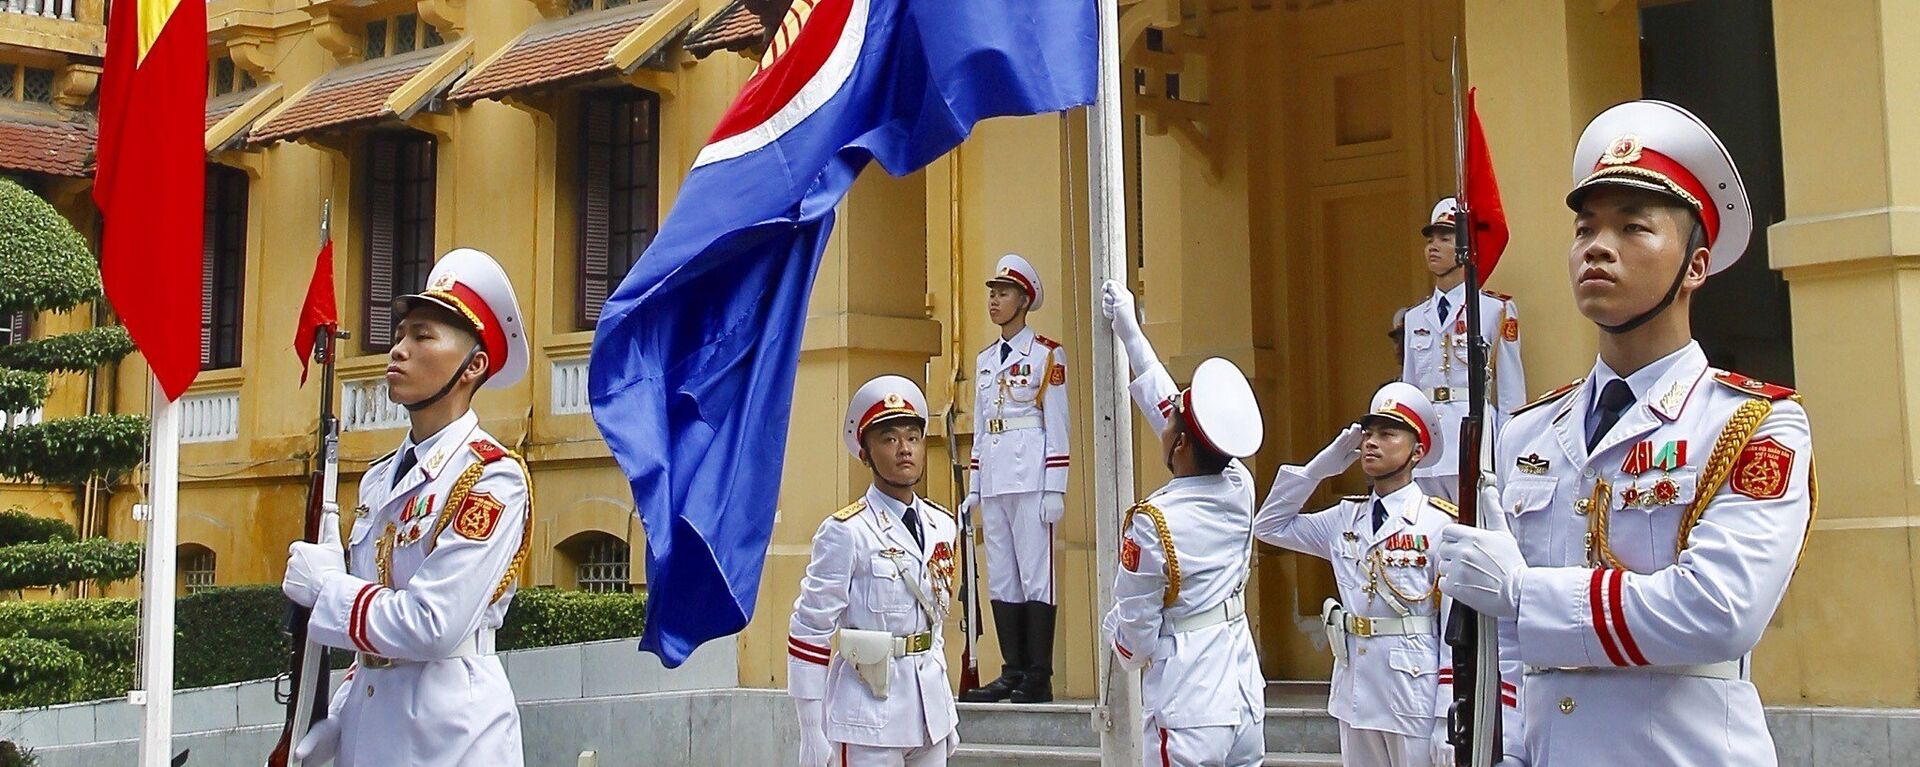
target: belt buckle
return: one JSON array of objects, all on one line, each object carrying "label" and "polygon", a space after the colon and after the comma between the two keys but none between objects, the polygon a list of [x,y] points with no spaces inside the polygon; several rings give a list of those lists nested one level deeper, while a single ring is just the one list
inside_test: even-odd
[{"label": "belt buckle", "polygon": [[1364,616],[1350,615],[1349,618],[1352,623],[1351,629],[1351,633],[1364,638],[1373,636],[1373,623],[1372,619]]},{"label": "belt buckle", "polygon": [[916,654],[928,651],[932,648],[932,632],[921,632],[905,637],[906,654]]},{"label": "belt buckle", "polygon": [[1433,401],[1437,403],[1450,401],[1451,397],[1451,387],[1438,387],[1432,390],[1433,396]]},{"label": "belt buckle", "polygon": [[988,419],[988,426],[987,431],[991,434],[998,434],[1004,432],[1004,423],[1003,419],[998,418]]},{"label": "belt buckle", "polygon": [[359,657],[359,662],[362,667],[383,669],[388,668],[394,665],[395,661],[390,658],[365,653],[361,653]]}]

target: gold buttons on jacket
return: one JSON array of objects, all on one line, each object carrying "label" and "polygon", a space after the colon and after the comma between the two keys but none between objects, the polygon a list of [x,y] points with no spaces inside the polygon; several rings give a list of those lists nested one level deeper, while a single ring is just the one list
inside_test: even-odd
[{"label": "gold buttons on jacket", "polygon": [[1574,699],[1570,697],[1563,697],[1559,703],[1559,709],[1563,715],[1570,715],[1575,709],[1576,705]]}]

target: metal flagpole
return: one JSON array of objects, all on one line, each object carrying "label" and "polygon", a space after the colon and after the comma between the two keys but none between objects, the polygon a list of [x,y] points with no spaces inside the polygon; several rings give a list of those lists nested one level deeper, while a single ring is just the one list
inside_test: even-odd
[{"label": "metal flagpole", "polygon": [[156,377],[150,386],[151,418],[148,474],[149,488],[144,514],[146,529],[141,604],[140,688],[129,692],[129,703],[142,706],[142,724],[138,750],[139,767],[167,767],[172,761],[171,736],[174,666],[176,525],[177,516],[180,402],[169,400]]},{"label": "metal flagpole", "polygon": [[[1097,98],[1088,113],[1090,269],[1093,328],[1101,327],[1098,303],[1103,283],[1110,278],[1126,279],[1127,234],[1121,125],[1121,65],[1118,44],[1118,3],[1114,0],[1093,0],[1098,9],[1099,75]],[[1134,497],[1132,422],[1127,398],[1128,370],[1122,351],[1111,332],[1093,331],[1094,467],[1098,616],[1113,605],[1112,587],[1118,563],[1121,513]],[[1096,631],[1099,697],[1093,713],[1094,725],[1101,735],[1102,765],[1129,765],[1141,763],[1140,674],[1120,667],[1109,644]]]}]

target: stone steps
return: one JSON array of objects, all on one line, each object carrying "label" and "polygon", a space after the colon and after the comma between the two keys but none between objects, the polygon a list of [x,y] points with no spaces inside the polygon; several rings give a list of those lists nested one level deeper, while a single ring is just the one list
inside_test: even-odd
[{"label": "stone steps", "polygon": [[[1093,725],[1091,701],[1069,701],[1044,704],[958,703],[961,746],[956,754],[956,764],[1007,767],[1034,767],[1099,763],[1099,739]],[[1325,713],[1325,683],[1277,683],[1269,688],[1264,734],[1268,757],[1265,763],[1272,767],[1318,767],[1338,764],[1338,723]]]},{"label": "stone steps", "polygon": [[[1096,765],[1101,761],[1098,747],[962,745],[950,762],[955,767],[1058,767],[1062,765]],[[1341,763],[1339,755],[1333,754],[1268,753],[1263,763],[1265,767],[1338,767]]]}]

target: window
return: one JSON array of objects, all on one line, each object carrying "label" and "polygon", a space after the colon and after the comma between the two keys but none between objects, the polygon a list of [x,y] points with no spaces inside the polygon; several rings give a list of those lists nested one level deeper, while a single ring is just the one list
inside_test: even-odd
[{"label": "window", "polygon": [[54,70],[0,63],[0,100],[33,102],[45,104],[53,104]]},{"label": "window", "polygon": [[219,165],[208,165],[206,173],[205,214],[205,235],[203,241],[202,306],[202,369],[234,368],[240,365],[249,178],[244,171]]},{"label": "window", "polygon": [[636,0],[570,0],[569,7],[569,13],[575,13],[625,6]]},{"label": "window", "polygon": [[394,321],[389,304],[394,296],[423,290],[434,259],[435,159],[436,144],[432,137],[412,132],[373,133],[366,142],[365,184],[360,211],[366,224],[366,276],[364,301],[366,324],[363,335],[368,353],[383,353],[390,347]]},{"label": "window", "polygon": [[219,96],[252,89],[257,84],[246,70],[238,68],[232,59],[222,51],[209,63],[209,97]]},{"label": "window", "polygon": [[187,595],[215,587],[216,555],[208,548],[198,544],[187,543],[179,547],[178,581]]},{"label": "window", "polygon": [[364,28],[365,38],[365,58],[370,60],[437,46],[445,42],[441,32],[431,24],[422,23],[417,13],[404,13],[388,18],[379,19],[367,22]]},{"label": "window", "polygon": [[607,533],[588,533],[583,540],[575,539],[572,543],[578,552],[575,568],[575,579],[579,590],[596,593],[623,593],[631,591],[630,576],[630,549],[627,543]]},{"label": "window", "polygon": [[577,314],[581,329],[593,328],[609,292],[618,285],[654,238],[659,224],[658,164],[658,96],[647,91],[623,91],[585,97],[581,111],[582,127],[579,181],[579,282]]},{"label": "window", "polygon": [[30,314],[23,309],[0,317],[0,346],[26,342],[30,336]]}]

